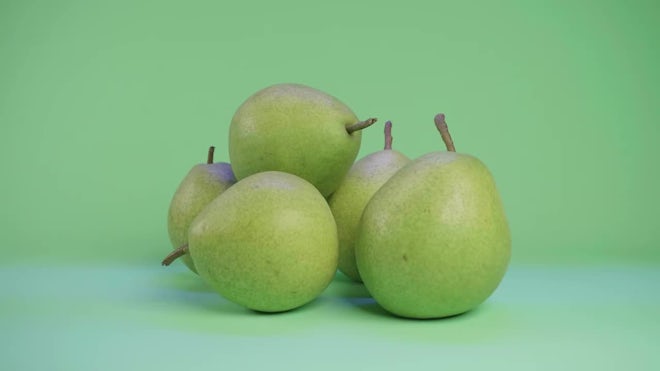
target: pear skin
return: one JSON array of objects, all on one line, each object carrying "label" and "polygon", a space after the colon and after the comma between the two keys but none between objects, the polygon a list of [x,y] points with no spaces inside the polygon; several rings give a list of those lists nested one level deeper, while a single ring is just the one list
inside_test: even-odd
[{"label": "pear skin", "polygon": [[[389,179],[372,197],[363,214],[356,249],[356,261],[365,286],[379,304],[388,311],[399,316],[413,318],[438,318],[460,314],[474,308],[487,299],[498,286],[507,269],[511,254],[511,238],[503,206],[493,178],[486,166],[476,157],[451,151],[439,151],[427,154],[410,162]],[[455,148],[447,130],[443,135],[448,148]],[[439,128],[444,124],[444,116],[437,115],[436,122]]]},{"label": "pear skin", "polygon": [[[188,230],[193,220],[201,210],[220,194],[233,185],[236,181],[230,164],[222,162],[213,163],[213,153],[214,147],[210,147],[207,163],[195,165],[188,173],[178,187],[171,201],[168,213],[168,232],[172,247],[176,249],[188,243]],[[184,255],[180,257],[192,272],[197,272],[190,255]]]},{"label": "pear skin", "polygon": [[337,225],[339,241],[339,260],[338,267],[341,272],[356,282],[361,282],[360,274],[356,265],[354,247],[357,236],[361,216],[367,204],[376,191],[393,175],[401,168],[411,160],[400,152],[392,149],[391,121],[385,123],[385,149],[366,156],[354,164],[339,187],[330,197],[328,202],[335,218]]},{"label": "pear skin", "polygon": [[253,310],[265,312],[281,312],[299,307],[313,300],[329,285],[337,269],[338,246],[336,225],[331,212],[324,198],[312,184],[296,176],[287,173],[271,171],[252,175],[239,181],[211,202],[194,220],[189,231],[189,252],[201,278],[228,300]]},{"label": "pear skin", "polygon": [[246,100],[236,111],[231,122],[229,134],[229,153],[234,172],[239,180],[256,173],[266,171],[281,171],[296,175],[310,182],[326,197],[336,190],[357,156],[361,142],[361,130],[377,121],[373,118],[361,122],[352,110],[336,98],[319,90],[301,84],[277,84],[258,91]]}]

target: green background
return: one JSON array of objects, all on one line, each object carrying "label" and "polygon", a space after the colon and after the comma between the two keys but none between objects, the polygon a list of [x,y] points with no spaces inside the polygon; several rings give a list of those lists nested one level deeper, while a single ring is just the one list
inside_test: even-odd
[{"label": "green background", "polygon": [[[660,134],[660,6],[657,1],[410,1],[402,3],[331,1],[224,2],[220,1],[0,1],[0,228],[2,256],[0,264],[0,331],[11,344],[0,349],[0,369],[86,369],[237,365],[302,366],[306,367],[403,366],[408,362],[513,368],[539,362],[551,369],[563,364],[583,367],[625,365],[642,369],[660,367],[660,360],[653,352],[660,326],[652,321],[660,310],[660,231],[658,227]],[[216,145],[216,160],[227,160],[227,126],[237,106],[254,91],[278,82],[300,82],[326,91],[345,101],[362,119],[371,116],[394,121],[394,147],[412,157],[443,147],[431,120],[437,112],[445,112],[458,150],[480,157],[494,173],[514,235],[511,271],[490,301],[471,314],[444,321],[404,321],[383,315],[361,287],[339,277],[315,304],[281,316],[259,316],[228,304],[179,266],[166,270],[157,263],[170,248],[166,230],[166,209],[177,184],[193,164],[204,160],[207,146]],[[364,132],[360,157],[382,148],[381,125]]]}]

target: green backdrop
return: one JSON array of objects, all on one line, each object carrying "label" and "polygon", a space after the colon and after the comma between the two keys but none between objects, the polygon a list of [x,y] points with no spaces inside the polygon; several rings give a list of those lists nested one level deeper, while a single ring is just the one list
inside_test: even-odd
[{"label": "green backdrop", "polygon": [[[493,172],[504,201],[513,236],[512,274],[501,286],[520,290],[492,301],[510,307],[535,288],[520,283],[536,273],[549,283],[566,274],[551,269],[577,269],[573,274],[603,266],[624,266],[642,270],[641,276],[625,273],[562,281],[568,286],[587,281],[597,286],[637,277],[640,281],[621,286],[621,294],[636,286],[645,305],[609,306],[612,316],[634,317],[660,308],[652,287],[660,282],[655,268],[660,262],[660,230],[657,216],[660,209],[660,145],[660,4],[656,1],[409,1],[405,3],[285,0],[269,2],[175,1],[0,1],[0,203],[3,287],[6,293],[3,328],[18,339],[9,365],[22,365],[33,338],[60,333],[60,328],[32,321],[36,317],[53,324],[65,312],[31,312],[36,304],[57,307],[43,284],[56,279],[53,289],[69,292],[116,292],[109,304],[80,294],[105,318],[122,295],[118,287],[149,289],[147,284],[112,284],[122,273],[103,271],[112,266],[139,282],[167,282],[170,273],[179,280],[158,286],[160,291],[181,286],[184,293],[159,302],[163,313],[142,306],[140,314],[159,312],[166,323],[196,315],[192,306],[178,314],[166,304],[190,299],[185,288],[198,282],[178,266],[167,272],[156,266],[170,248],[166,230],[166,211],[175,187],[193,164],[204,161],[207,146],[215,144],[217,160],[228,160],[227,137],[229,121],[240,103],[258,89],[280,81],[304,83],[329,92],[347,103],[362,119],[371,116],[394,121],[394,147],[412,157],[443,147],[432,123],[435,113],[445,112],[458,150],[480,157]],[[86,324],[77,321],[70,335],[71,352],[53,353],[54,364],[70,369],[81,367],[73,355]],[[382,148],[381,125],[365,131],[360,157]],[[622,341],[638,351],[629,358],[650,361],[637,331],[632,329]],[[106,342],[113,342],[116,326],[130,327],[122,316],[98,326]],[[226,339],[242,350],[263,343],[259,335]],[[203,343],[185,322],[178,322],[179,341]],[[312,308],[295,315],[320,321],[333,313]],[[325,344],[329,338],[309,342],[277,331],[272,332],[297,344]],[[643,314],[635,323],[621,322],[620,328],[648,330]],[[222,313],[205,313],[192,327],[205,327],[204,318],[222,318]],[[121,313],[135,320],[136,306],[128,302]],[[477,339],[480,316],[476,320],[460,319],[473,329]],[[387,344],[393,349],[406,349],[405,337]],[[578,294],[557,298],[553,303],[573,303]],[[86,276],[105,283],[81,288]],[[504,307],[493,304],[481,317],[497,311]],[[528,331],[512,344],[527,343]],[[452,354],[471,354],[471,348],[462,348]],[[268,328],[267,317],[253,320]],[[412,331],[399,322],[395,331]],[[215,294],[201,301],[221,301]],[[420,347],[402,357],[415,357]],[[560,284],[555,293],[567,293]],[[538,306],[549,310],[541,299]]]}]

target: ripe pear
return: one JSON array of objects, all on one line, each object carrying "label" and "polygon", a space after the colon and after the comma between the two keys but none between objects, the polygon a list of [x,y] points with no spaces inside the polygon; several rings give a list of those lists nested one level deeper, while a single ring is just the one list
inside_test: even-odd
[{"label": "ripe pear", "polygon": [[329,198],[329,204],[337,224],[339,243],[339,258],[338,269],[354,281],[362,282],[356,265],[354,247],[362,214],[367,204],[376,191],[393,175],[401,168],[411,160],[400,152],[392,149],[391,122],[387,121],[385,125],[385,145],[383,150],[371,154],[361,159],[354,164],[339,187]]},{"label": "ripe pear", "polygon": [[315,299],[330,283],[337,269],[338,247],[336,225],[330,210],[324,198],[312,184],[296,176],[281,172],[270,171],[256,174],[242,179],[210,203],[195,219],[190,228],[188,249],[201,278],[228,300],[257,311],[270,312],[286,311],[303,305]]},{"label": "ripe pear", "polygon": [[[214,147],[209,147],[207,163],[195,165],[188,173],[178,187],[171,201],[168,213],[168,232],[172,246],[176,249],[188,243],[188,230],[193,219],[198,215],[200,211],[221,193],[233,185],[236,181],[230,164],[222,162],[214,163],[213,159]],[[196,273],[196,269],[190,256],[183,256],[182,259],[189,269]]]},{"label": "ripe pear", "polygon": [[336,98],[319,90],[301,84],[277,84],[261,90],[252,95],[238,108],[231,121],[229,135],[229,153],[234,172],[239,180],[256,173],[266,171],[282,171],[296,175],[310,182],[325,196],[329,196],[339,185],[357,156],[361,142],[361,134],[360,130],[374,123],[376,119],[360,121],[350,108]]},{"label": "ripe pear", "polygon": [[456,153],[443,116],[436,115],[436,124],[449,151],[432,152],[412,161],[388,180],[371,199],[363,214],[356,249],[356,261],[365,286],[379,304],[389,312],[403,317],[418,318],[438,318],[460,314],[478,306],[494,292],[504,275],[510,259],[511,249],[511,238],[502,203],[493,178],[486,166],[477,158],[467,154]]}]

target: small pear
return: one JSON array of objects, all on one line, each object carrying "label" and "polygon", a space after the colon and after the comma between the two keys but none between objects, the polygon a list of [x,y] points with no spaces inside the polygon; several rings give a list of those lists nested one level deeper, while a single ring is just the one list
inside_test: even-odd
[{"label": "small pear", "polygon": [[456,315],[474,308],[487,299],[497,287],[505,274],[511,256],[511,238],[502,203],[491,174],[483,163],[471,155],[456,153],[443,116],[439,113],[436,117],[436,124],[449,151],[432,152],[410,162],[387,181],[371,199],[363,214],[356,249],[356,261],[365,286],[379,304],[388,311],[399,316],[414,318],[436,318]]},{"label": "small pear", "polygon": [[365,207],[373,195],[389,178],[411,160],[400,152],[392,149],[391,122],[387,121],[385,125],[385,145],[383,150],[371,154],[359,160],[352,166],[344,180],[337,190],[329,197],[329,204],[337,224],[339,243],[339,261],[338,266],[339,270],[354,281],[362,282],[356,264],[354,247],[357,236],[360,220]]},{"label": "small pear", "polygon": [[[221,193],[225,191],[236,182],[230,164],[222,162],[213,163],[214,146],[210,146],[208,153],[207,163],[195,165],[188,173],[178,187],[171,201],[168,213],[168,232],[171,243],[175,250],[188,243],[188,230],[192,221],[199,213],[206,206]],[[189,269],[196,273],[196,269],[190,256],[183,256],[182,259]]]},{"label": "small pear", "polygon": [[281,172],[270,171],[256,174],[242,179],[215,199],[195,218],[190,228],[188,249],[201,278],[228,300],[257,311],[270,312],[282,312],[299,307],[315,299],[330,283],[336,271],[338,251],[336,225],[325,199],[312,184],[296,176]]},{"label": "small pear", "polygon": [[338,187],[357,156],[361,141],[361,130],[374,123],[376,119],[360,121],[350,108],[336,98],[322,91],[301,84],[277,84],[258,91],[247,99],[237,110],[232,119],[229,132],[229,148],[230,160],[238,180],[262,171],[282,171],[296,175],[312,183],[326,198]]}]

